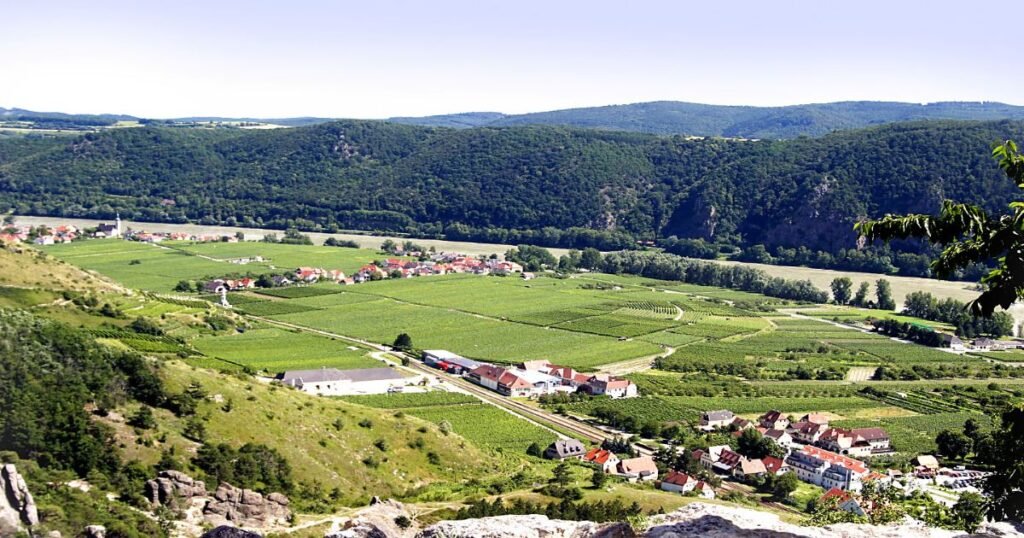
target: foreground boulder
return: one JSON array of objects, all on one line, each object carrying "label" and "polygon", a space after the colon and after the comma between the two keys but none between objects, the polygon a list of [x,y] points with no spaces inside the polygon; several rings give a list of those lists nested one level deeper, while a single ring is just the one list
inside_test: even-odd
[{"label": "foreground boulder", "polygon": [[675,538],[699,536],[709,538],[926,538],[956,538],[970,536],[998,537],[1023,536],[1019,530],[1008,524],[989,524],[982,527],[976,535],[969,535],[963,532],[927,527],[921,523],[911,520],[898,525],[876,526],[865,524],[840,524],[823,527],[805,527],[782,522],[777,515],[739,507],[694,502],[666,515],[652,517],[650,526],[642,536],[649,538]]},{"label": "foreground boulder", "polygon": [[418,535],[422,538],[632,538],[636,536],[630,527],[623,523],[602,524],[585,521],[550,520],[546,515],[509,515],[484,518],[441,522],[426,529]]},{"label": "foreground boulder", "polygon": [[0,536],[10,536],[24,530],[26,526],[33,526],[39,523],[38,513],[35,503],[24,479],[18,472],[14,464],[4,464],[0,469]]},{"label": "foreground boulder", "polygon": [[201,538],[262,538],[262,535],[256,533],[229,526],[219,526],[208,531],[201,536]]},{"label": "foreground boulder", "polygon": [[[414,522],[402,503],[394,500],[384,500],[384,502],[375,496],[370,506],[359,511],[341,525],[341,530],[327,534],[325,538],[387,538],[413,536],[417,530]],[[409,523],[404,529],[398,522],[403,520]]]}]

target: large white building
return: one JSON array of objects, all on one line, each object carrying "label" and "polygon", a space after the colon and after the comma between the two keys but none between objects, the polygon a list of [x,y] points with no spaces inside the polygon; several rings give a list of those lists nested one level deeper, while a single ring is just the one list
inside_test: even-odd
[{"label": "large white building", "polygon": [[421,380],[421,376],[406,377],[393,368],[384,367],[364,369],[342,370],[327,368],[308,370],[286,371],[276,377],[276,381],[311,394],[330,396],[370,394],[380,394],[398,390],[407,385],[414,384]]}]

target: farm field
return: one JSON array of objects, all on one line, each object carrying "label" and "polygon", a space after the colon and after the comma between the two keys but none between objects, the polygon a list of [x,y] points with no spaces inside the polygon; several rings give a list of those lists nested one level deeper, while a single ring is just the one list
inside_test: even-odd
[{"label": "farm field", "polygon": [[356,347],[351,344],[305,333],[295,332],[274,328],[262,328],[224,336],[208,336],[195,339],[192,343],[194,347],[206,355],[222,359],[254,371],[264,370],[273,374],[287,370],[327,368],[350,369],[380,367],[383,363],[368,356],[368,350]]},{"label": "farm field", "polygon": [[384,409],[400,410],[404,413],[438,424],[446,421],[451,427],[451,432],[460,435],[475,444],[485,447],[522,453],[532,442],[544,447],[558,438],[556,434],[517,417],[495,406],[483,403],[471,396],[444,392],[343,397],[348,402]]},{"label": "farm field", "polygon": [[154,245],[134,242],[112,240],[108,241],[94,240],[42,247],[44,251],[71,264],[100,273],[128,287],[159,292],[170,292],[179,280],[202,279],[217,276],[240,268]]}]

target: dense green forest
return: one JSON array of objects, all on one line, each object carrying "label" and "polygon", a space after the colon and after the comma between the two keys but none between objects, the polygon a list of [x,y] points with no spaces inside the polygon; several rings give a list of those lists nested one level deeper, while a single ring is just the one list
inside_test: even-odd
[{"label": "dense green forest", "polygon": [[418,125],[448,127],[464,127],[532,125],[555,125],[639,132],[667,135],[674,134],[766,139],[785,139],[803,136],[819,136],[832,132],[898,122],[921,120],[977,120],[1024,119],[1024,108],[1000,103],[946,102],[924,104],[892,102],[854,101],[773,107],[729,106],[669,101],[652,102],[559,110],[515,115],[492,113],[467,113],[411,118],[392,118],[388,121]]},{"label": "dense green forest", "polygon": [[[1004,207],[1017,190],[988,155],[993,142],[1024,136],[1024,122],[923,122],[899,124],[788,141],[743,141],[673,137],[555,127],[444,129],[359,121],[345,121],[284,130],[260,131],[157,128],[120,129],[52,140],[0,139],[0,207],[17,213],[107,219],[115,215],[145,221],[190,222],[315,230],[361,229],[553,246],[621,248],[636,239],[683,238],[743,249],[759,244],[778,255],[778,247],[837,253],[856,246],[852,226],[858,219],[887,213],[934,212],[945,197],[977,203],[989,209]],[[909,252],[928,252],[911,242],[894,246]],[[921,269],[920,258],[907,263]]]}]

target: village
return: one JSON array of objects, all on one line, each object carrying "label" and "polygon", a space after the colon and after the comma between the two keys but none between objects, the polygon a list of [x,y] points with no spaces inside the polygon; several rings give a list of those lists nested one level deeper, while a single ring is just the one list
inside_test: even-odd
[{"label": "village", "polygon": [[733,491],[726,483],[756,487],[771,483],[791,472],[799,481],[822,488],[819,502],[835,499],[837,508],[859,516],[867,516],[873,508],[872,501],[862,496],[868,484],[873,490],[890,489],[906,497],[920,491],[951,507],[960,493],[979,493],[981,484],[989,473],[957,467],[943,467],[934,455],[917,455],[912,460],[914,467],[910,473],[888,468],[884,472],[874,471],[860,459],[895,454],[888,434],[881,428],[845,428],[830,426],[828,415],[820,413],[809,413],[797,419],[774,410],[768,411],[753,421],[742,418],[727,410],[715,410],[702,413],[697,430],[704,433],[725,433],[737,439],[752,432],[758,432],[752,438],[765,439],[776,447],[774,454],[752,459],[741,455],[732,443],[688,451],[677,446],[673,450],[689,462],[686,472],[666,466],[662,453],[621,459],[610,446],[589,448],[576,439],[555,441],[542,452],[545,458],[559,460],[579,460],[607,474],[632,482],[649,482],[664,491],[705,498],[715,498],[718,491]]}]

